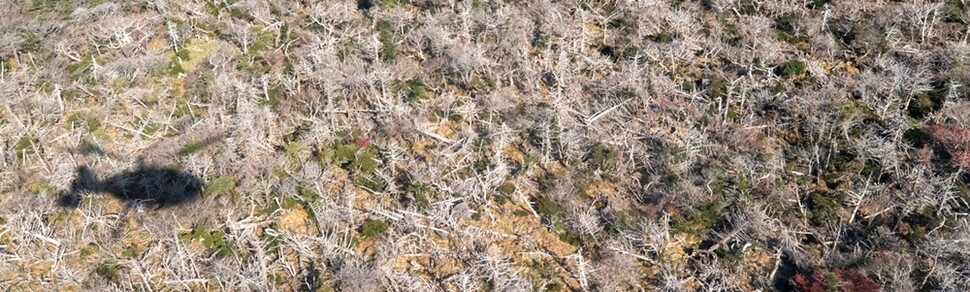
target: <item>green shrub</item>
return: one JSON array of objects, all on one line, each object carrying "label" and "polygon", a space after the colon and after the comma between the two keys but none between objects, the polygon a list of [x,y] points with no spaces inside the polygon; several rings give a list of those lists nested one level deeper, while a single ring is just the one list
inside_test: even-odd
[{"label": "green shrub", "polygon": [[352,175],[354,184],[374,192],[383,192],[385,185],[381,180],[373,175],[379,164],[379,149],[372,145],[360,144],[367,145],[362,147],[356,143],[338,143],[333,145],[331,158],[332,162],[338,164]]},{"label": "green shrub", "polygon": [[560,241],[564,242],[577,247],[582,246],[584,242],[580,236],[580,235],[574,232],[568,231],[563,231],[559,233],[559,237]]},{"label": "green shrub", "polygon": [[84,121],[84,116],[80,113],[74,113],[67,118],[66,122],[70,129],[74,129],[76,127],[81,126]]},{"label": "green shrub", "polygon": [[940,228],[938,232],[945,233],[953,230],[952,225],[942,224],[946,222],[951,222],[952,216],[948,216],[936,213],[937,208],[931,206],[927,206],[910,213],[903,217],[897,232],[910,242],[914,244],[918,244],[922,243],[926,240],[926,236],[932,229]]},{"label": "green shrub", "polygon": [[970,11],[970,3],[960,0],[947,0],[945,5],[943,8],[943,20],[947,22],[953,22],[957,23],[966,24],[970,23],[970,17],[968,17],[968,11]]},{"label": "green shrub", "polygon": [[543,193],[551,191],[555,189],[561,181],[559,177],[555,174],[551,172],[546,172],[546,173],[536,178],[535,180],[538,186],[539,191]]},{"label": "green shrub", "polygon": [[519,175],[524,175],[532,165],[539,165],[540,159],[537,155],[528,154],[528,153],[524,155],[522,164],[518,167],[516,174]]},{"label": "green shrub", "polygon": [[293,141],[288,143],[284,146],[284,150],[287,158],[292,164],[298,165],[302,165],[304,154],[309,152],[309,147],[298,141]]},{"label": "green shrub", "polygon": [[127,258],[131,259],[135,258],[139,255],[139,251],[135,245],[128,245],[122,252],[121,256]]},{"label": "green shrub", "polygon": [[774,24],[775,34],[775,38],[780,41],[791,43],[803,41],[804,39],[797,35],[798,22],[801,20],[800,14],[796,12],[790,12],[784,14],[776,19]]},{"label": "green shrub", "polygon": [[[101,138],[104,139],[108,138],[106,134],[102,128],[102,124],[101,120],[95,117],[91,116],[86,116],[88,117],[83,117],[84,124],[88,133]],[[83,118],[78,116],[74,116],[80,114],[76,114],[69,117],[69,121],[71,121],[74,126],[80,125],[77,120]]]},{"label": "green shrub", "polygon": [[508,203],[508,199],[506,195],[497,195],[493,197],[496,203],[500,205],[504,205],[507,201]]},{"label": "green shrub", "polygon": [[[179,59],[179,56],[184,54],[177,54],[171,59],[169,67],[169,71],[168,73],[173,76],[177,76],[181,74],[185,74],[186,72],[185,68],[182,65],[182,61],[183,63],[184,59]],[[187,52],[184,48],[180,52],[184,51]]]},{"label": "green shrub", "polygon": [[179,118],[184,117],[193,113],[191,104],[183,97],[180,96],[176,97],[168,97],[174,99],[175,106],[175,110],[173,112],[173,117]]},{"label": "green shrub", "polygon": [[205,195],[214,195],[218,196],[225,195],[234,195],[235,193],[236,182],[232,177],[228,176],[220,176],[211,180],[205,187]]},{"label": "green shrub", "polygon": [[794,59],[787,62],[781,66],[776,69],[780,75],[787,78],[804,75],[807,69],[807,63],[801,60]]},{"label": "green shrub", "polygon": [[825,225],[837,223],[839,219],[837,213],[841,206],[839,202],[839,198],[831,194],[815,193],[811,196],[809,210],[810,212],[807,214],[812,221],[819,225]]},{"label": "green shrub", "polygon": [[[267,276],[269,282],[275,287],[283,287],[284,284],[286,284],[286,278],[280,273],[273,273]],[[318,290],[302,290],[305,291],[320,291]]]},{"label": "green shrub", "polygon": [[204,246],[210,254],[218,258],[225,258],[236,254],[235,247],[232,241],[226,238],[224,232],[220,230],[209,231],[205,225],[197,224],[190,233],[181,235],[180,237],[183,241],[202,240]]},{"label": "green shrub", "polygon": [[[297,192],[302,202],[313,202],[318,200],[321,198],[319,194],[312,190],[313,189],[302,187],[297,187]],[[311,211],[312,210],[307,209],[307,211]],[[312,216],[312,211],[311,213]]]},{"label": "green shrub", "polygon": [[23,159],[27,155],[34,153],[33,147],[38,141],[37,139],[26,136],[21,137],[15,147],[17,157]]},{"label": "green shrub", "polygon": [[272,30],[262,26],[263,25],[250,25],[250,31],[255,37],[246,49],[247,54],[251,56],[256,55],[260,52],[273,49],[276,40],[276,36]]},{"label": "green shrub", "polygon": [[611,214],[611,219],[608,225],[609,231],[614,232],[618,232],[626,229],[632,227],[632,222],[631,215],[626,211],[620,210],[615,213]]},{"label": "green shrub", "polygon": [[767,67],[765,65],[761,58],[757,57],[755,57],[752,63],[754,72],[751,72],[758,75],[760,75],[769,71]]},{"label": "green shrub", "polygon": [[373,173],[376,169],[378,165],[378,160],[377,160],[379,153],[378,148],[371,146],[362,149],[359,151],[357,156],[351,161],[349,166],[351,170],[360,173],[365,174],[369,174]]},{"label": "green shrub", "polygon": [[178,58],[184,61],[190,58],[189,51],[185,49],[179,49],[181,50],[177,50],[176,55]]},{"label": "green shrub", "polygon": [[267,253],[274,255],[278,257],[280,255],[281,249],[280,244],[282,240],[281,240],[280,236],[269,235],[271,233],[266,231],[271,230],[277,226],[274,222],[269,229],[268,227],[260,236],[260,238],[263,242],[263,247]]},{"label": "green shrub", "polygon": [[95,271],[97,275],[103,278],[108,281],[113,282],[118,282],[120,275],[120,271],[124,267],[112,261],[106,261],[97,266]]},{"label": "green shrub", "polygon": [[466,90],[474,92],[481,94],[489,92],[495,88],[495,82],[492,80],[475,74],[471,76],[471,77],[466,85]]},{"label": "green shrub", "polygon": [[710,229],[716,222],[720,215],[721,208],[720,201],[714,201],[700,206],[687,218],[680,215],[674,216],[672,226],[672,231],[676,233],[691,233],[696,234],[702,231]]},{"label": "green shrub", "polygon": [[227,0],[225,1],[206,1],[203,10],[213,16],[218,16],[220,11],[226,9],[230,9],[228,8],[238,0]]},{"label": "green shrub", "polygon": [[52,193],[55,191],[55,187],[51,186],[49,182],[38,182],[40,183],[33,184],[28,187],[28,191],[29,193],[38,195]]},{"label": "green shrub", "polygon": [[772,86],[771,91],[772,94],[776,94],[783,93],[787,91],[787,88],[780,82],[779,82]]},{"label": "green shrub", "polygon": [[820,10],[824,9],[826,4],[830,4],[834,0],[810,0],[806,5],[807,7],[811,9]]},{"label": "green shrub", "polygon": [[565,282],[562,275],[562,270],[559,265],[554,262],[556,261],[546,260],[539,262],[533,262],[539,265],[535,265],[537,273],[532,275],[532,282],[535,288],[535,291],[570,291],[563,282]]},{"label": "green shrub", "polygon": [[95,244],[91,243],[80,249],[79,254],[79,256],[82,260],[87,259],[93,255],[97,252],[97,248]]},{"label": "green shrub", "polygon": [[393,39],[394,37],[394,29],[390,23],[386,21],[380,21],[377,25],[377,30],[379,34],[379,40],[382,44],[380,54],[382,60],[388,63],[393,63],[397,59],[398,53],[396,46]]},{"label": "green shrub", "polygon": [[694,91],[694,84],[692,81],[688,80],[683,80],[685,81],[682,81],[680,86],[681,90],[685,91],[686,92],[690,92]]},{"label": "green shrub", "polygon": [[265,106],[274,109],[278,109],[282,101],[283,97],[283,89],[279,86],[273,86],[266,91],[266,94],[257,99],[257,104],[261,106]]},{"label": "green shrub", "polygon": [[749,183],[744,175],[739,175],[737,178],[736,183],[737,189],[739,193],[743,195],[748,194],[748,193],[751,189],[751,187]]},{"label": "green shrub", "polygon": [[383,192],[385,187],[383,183],[378,179],[372,176],[368,175],[356,175],[353,179],[353,183],[357,186],[365,189],[369,191],[374,193],[378,193]]},{"label": "green shrub", "polygon": [[382,220],[367,220],[361,227],[361,233],[366,237],[373,238],[377,238],[382,236],[387,231],[389,227],[388,223]]},{"label": "green shrub", "polygon": [[595,169],[610,171],[614,170],[617,166],[619,155],[617,151],[602,143],[598,143],[592,147],[589,156],[589,161]]},{"label": "green shrub", "polygon": [[409,185],[406,191],[413,199],[416,206],[420,209],[426,209],[430,207],[430,202],[427,196],[432,192],[431,188],[427,185],[419,182]]},{"label": "green shrub", "polygon": [[509,195],[515,192],[516,191],[516,187],[514,183],[510,182],[505,182],[497,188],[498,192],[505,195]]},{"label": "green shrub", "polygon": [[903,140],[907,142],[911,147],[917,148],[921,148],[934,142],[932,135],[927,131],[923,129],[919,128],[912,128],[905,131],[903,135]]},{"label": "green shrub", "polygon": [[544,196],[539,196],[534,199],[534,204],[538,213],[544,218],[550,221],[554,218],[562,216],[563,212],[562,208],[559,204],[548,198]]},{"label": "green shrub", "polygon": [[[631,60],[635,58],[640,51],[638,47],[629,45],[622,46],[612,46],[601,43],[597,46],[597,50],[599,53],[613,61],[626,60]],[[666,41],[671,41],[671,36],[667,34],[658,34],[647,36],[649,40],[657,42]]]},{"label": "green shrub", "polygon": [[357,174],[372,174],[376,169],[378,165],[379,151],[377,147],[371,145],[363,148],[354,143],[338,143],[333,146],[332,151],[332,161],[347,170]]},{"label": "green shrub", "polygon": [[659,32],[654,34],[646,36],[646,38],[652,41],[652,42],[666,44],[672,42],[676,37],[675,35],[668,32]]},{"label": "green shrub", "polygon": [[416,79],[413,79],[405,81],[394,81],[390,83],[390,88],[393,90],[404,94],[408,102],[418,102],[425,100],[429,98],[429,93],[426,87],[420,80]]},{"label": "green shrub", "polygon": [[727,96],[728,91],[727,84],[727,80],[721,78],[717,78],[711,82],[707,89],[708,96],[713,99],[721,98]]},{"label": "green shrub", "polygon": [[717,249],[716,253],[722,266],[727,268],[732,271],[738,268],[743,263],[744,259],[744,254],[739,250],[731,250]]},{"label": "green shrub", "polygon": [[361,242],[360,238],[354,235],[349,232],[340,232],[338,237],[337,242],[340,246],[344,246],[352,248],[356,248],[360,246],[360,242]]},{"label": "green shrub", "polygon": [[279,194],[275,194],[269,201],[265,208],[259,212],[263,215],[268,215],[273,213],[279,210],[289,210],[301,204],[299,198],[292,196],[280,196]]},{"label": "green shrub", "polygon": [[411,4],[409,0],[376,0],[376,1],[380,6],[385,7],[400,7],[405,6]]},{"label": "green shrub", "polygon": [[201,141],[195,140],[193,139],[186,142],[186,144],[179,150],[178,155],[181,156],[186,156],[193,153],[197,152],[202,149],[203,149],[205,145]]},{"label": "green shrub", "polygon": [[352,161],[356,158],[358,147],[353,144],[338,144],[333,147],[332,161],[342,166]]},{"label": "green shrub", "polygon": [[941,109],[946,99],[949,87],[945,82],[941,81],[933,82],[933,89],[929,91],[921,92],[913,94],[912,98],[908,105],[907,109],[910,116],[917,119],[921,119],[933,112]]},{"label": "green shrub", "polygon": [[236,7],[230,7],[228,10],[231,17],[234,18],[249,21],[251,20],[251,16],[247,13],[240,9]]},{"label": "green shrub", "polygon": [[825,276],[826,281],[826,285],[829,291],[838,291],[840,286],[840,280],[836,273],[831,272],[827,272]]},{"label": "green shrub", "polygon": [[66,69],[73,79],[78,80],[82,80],[90,75],[86,73],[88,73],[95,63],[100,64],[104,64],[103,59],[93,56],[89,57],[84,57],[79,61],[75,63],[68,65]]}]

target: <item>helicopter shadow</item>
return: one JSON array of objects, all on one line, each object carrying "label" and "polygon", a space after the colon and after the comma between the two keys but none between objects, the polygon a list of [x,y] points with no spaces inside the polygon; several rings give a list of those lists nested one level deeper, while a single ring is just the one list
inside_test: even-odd
[{"label": "helicopter shadow", "polygon": [[[80,206],[84,195],[89,193],[108,194],[122,201],[128,206],[143,206],[157,209],[190,203],[198,199],[202,193],[204,183],[200,177],[190,172],[170,167],[159,167],[145,161],[144,157],[139,157],[136,168],[102,178],[87,166],[81,166],[77,168],[77,176],[70,186],[70,190],[60,194],[56,200],[57,205],[68,208],[76,208]],[[86,142],[73,150],[76,154],[104,156],[111,158],[117,158],[112,154],[105,151],[95,143]],[[200,144],[204,147],[219,140],[221,136],[216,135],[202,140]]]},{"label": "helicopter shadow", "polygon": [[100,193],[106,193],[122,201],[127,205],[136,205],[152,207],[158,209],[193,202],[201,195],[203,183],[199,177],[191,173],[175,169],[140,166],[133,170],[123,172],[101,179],[86,166],[80,166],[77,171],[77,177],[72,184],[70,191],[61,195],[57,200],[57,204],[62,207],[73,208],[79,207],[82,200],[82,194],[87,192]]}]

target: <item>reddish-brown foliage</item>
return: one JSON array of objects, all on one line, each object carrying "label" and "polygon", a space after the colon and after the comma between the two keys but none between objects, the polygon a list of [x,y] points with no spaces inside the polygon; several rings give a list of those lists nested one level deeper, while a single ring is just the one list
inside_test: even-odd
[{"label": "reddish-brown foliage", "polygon": [[933,125],[929,127],[929,132],[933,137],[937,141],[948,151],[951,156],[951,161],[957,165],[966,168],[970,168],[970,129],[956,126]]},{"label": "reddish-brown foliage", "polygon": [[817,271],[807,275],[799,272],[794,276],[794,281],[799,291],[806,292],[820,292],[831,291],[835,287],[838,291],[851,292],[858,292],[879,291],[881,284],[857,272],[849,271],[841,269],[835,269],[834,273]]},{"label": "reddish-brown foliage", "polygon": [[859,273],[840,269],[836,269],[835,273],[839,279],[841,291],[845,291],[850,292],[857,291],[861,292],[866,291],[879,291],[881,284]]},{"label": "reddish-brown foliage", "polygon": [[817,273],[812,273],[812,275],[807,275],[800,272],[795,275],[794,280],[797,287],[799,291],[804,292],[823,292],[827,291],[826,286],[823,279],[820,279],[820,275]]},{"label": "reddish-brown foliage", "polygon": [[356,138],[354,141],[355,144],[360,148],[365,148],[369,146],[370,144],[370,139],[360,137],[362,138]]}]

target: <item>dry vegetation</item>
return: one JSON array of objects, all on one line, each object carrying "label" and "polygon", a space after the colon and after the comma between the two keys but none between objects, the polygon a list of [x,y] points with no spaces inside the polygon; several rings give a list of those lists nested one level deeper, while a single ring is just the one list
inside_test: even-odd
[{"label": "dry vegetation", "polygon": [[894,291],[970,289],[970,174],[970,1],[773,0],[635,1],[406,0],[308,1],[230,0],[115,1],[107,0],[0,0],[0,290],[449,291],[673,290]]}]

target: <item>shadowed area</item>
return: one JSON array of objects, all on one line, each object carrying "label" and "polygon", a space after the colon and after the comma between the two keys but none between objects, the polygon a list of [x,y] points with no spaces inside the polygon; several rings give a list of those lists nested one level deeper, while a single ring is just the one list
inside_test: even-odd
[{"label": "shadowed area", "polygon": [[202,188],[202,181],[196,176],[187,172],[170,168],[140,167],[131,171],[126,171],[100,180],[87,166],[78,167],[78,174],[69,191],[58,198],[58,206],[75,208],[80,205],[82,192],[88,192],[107,193],[129,204],[145,205],[160,208],[192,202],[200,195]]}]

